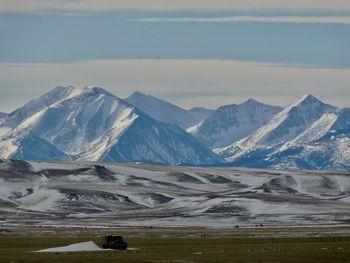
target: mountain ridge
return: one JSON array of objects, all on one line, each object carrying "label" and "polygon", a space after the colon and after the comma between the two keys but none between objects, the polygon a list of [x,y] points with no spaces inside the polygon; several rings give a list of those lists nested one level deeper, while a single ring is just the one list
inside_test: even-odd
[{"label": "mountain ridge", "polygon": [[147,95],[140,92],[135,92],[125,99],[125,100],[150,116],[154,119],[167,123],[176,125],[180,127],[184,130],[200,122],[203,118],[207,116],[208,112],[203,112],[203,109],[199,114],[199,109],[186,110],[182,108],[164,100],[158,98],[151,95]]},{"label": "mountain ridge", "polygon": [[[138,109],[103,89],[96,87],[75,88],[71,87],[58,87],[35,100],[29,102],[9,115],[0,126],[0,152],[4,158],[31,159],[63,159],[101,161],[106,160],[124,162],[135,162],[142,161],[151,163],[168,164],[175,165],[179,163],[188,163],[196,165],[207,165],[221,162],[220,158],[181,129],[156,121]],[[161,159],[157,153],[163,154]],[[127,136],[130,132],[134,136]]]},{"label": "mountain ridge", "polygon": [[248,100],[238,105],[234,104],[226,105],[220,107],[216,110],[202,122],[196,126],[189,128],[187,131],[194,135],[198,139],[210,148],[215,148],[228,146],[238,140],[247,136],[270,120],[279,112],[283,109],[278,106],[273,106],[261,103],[253,99],[248,99]]},{"label": "mountain ridge", "polygon": [[336,107],[323,103],[311,95],[305,95],[285,109],[277,114],[267,123],[247,137],[226,148],[217,150],[229,161],[232,161],[237,158],[258,148],[262,148],[269,149],[277,146],[295,138],[320,118],[323,114],[337,111]]},{"label": "mountain ridge", "polygon": [[[165,121],[157,120],[136,106],[99,87],[89,86],[78,88],[71,86],[59,86],[49,92],[27,103],[9,114],[0,115],[0,158],[39,160],[131,162],[137,163],[190,166],[237,166],[272,169],[350,170],[350,108],[341,109],[323,102],[311,95],[306,95],[297,100],[285,109],[261,103],[253,99],[249,99],[240,104],[223,105],[214,111],[199,107],[186,110],[155,97],[137,92],[130,97],[141,96],[140,102],[147,100],[155,103],[154,111],[162,113],[164,118],[170,116]],[[185,131],[183,124],[195,115],[201,121]],[[205,132],[195,134],[203,128]],[[175,119],[182,123],[182,129]],[[182,116],[187,116],[183,121]]]}]

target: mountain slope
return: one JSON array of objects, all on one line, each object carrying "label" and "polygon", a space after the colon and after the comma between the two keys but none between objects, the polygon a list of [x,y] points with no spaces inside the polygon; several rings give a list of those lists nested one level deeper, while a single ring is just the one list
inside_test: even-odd
[{"label": "mountain slope", "polygon": [[243,103],[238,105],[228,105],[220,107],[200,124],[187,130],[206,145],[211,148],[223,147],[228,146],[238,140],[247,136],[272,119],[276,114],[283,109],[280,107],[267,105],[258,102],[252,99],[250,99]]},{"label": "mountain slope", "polygon": [[6,117],[7,117],[8,114],[6,113],[0,112],[0,119],[2,119]]},{"label": "mountain slope", "polygon": [[[226,148],[217,150],[221,155],[225,157],[227,161],[232,162],[239,158],[241,159],[240,164],[244,164],[249,165],[249,162],[256,162],[256,157],[260,158],[264,157],[267,153],[272,151],[277,147],[295,138],[303,132],[322,116],[325,113],[335,112],[338,108],[323,103],[311,95],[306,95],[296,102],[284,110],[279,113],[270,121],[249,136],[241,140]],[[245,155],[249,157],[247,161],[242,161],[241,157]]]},{"label": "mountain slope", "polygon": [[[196,165],[204,165],[218,163],[221,159],[182,130],[152,119],[144,113],[108,92],[98,87],[88,88],[59,87],[37,99],[30,102],[21,108],[11,113],[0,127],[0,152],[2,157],[6,158],[29,159],[41,159],[64,160],[68,159],[97,161],[102,160],[129,162],[141,161],[150,163],[173,164],[184,163]],[[163,158],[156,157],[154,153],[162,154]]]},{"label": "mountain slope", "polygon": [[138,118],[128,130],[128,131],[121,136],[117,144],[104,154],[102,159],[110,161],[123,161],[132,160],[146,163],[177,164],[189,165],[208,164],[217,164],[221,162],[217,156],[203,145],[199,144],[194,138],[176,126],[167,124],[158,125],[156,121],[144,115],[142,118]]},{"label": "mountain slope", "polygon": [[334,113],[326,113],[310,127],[292,141],[286,143],[275,152],[266,158],[266,163],[269,167],[276,168],[294,168],[332,170],[350,170],[350,108],[346,108]]},{"label": "mountain slope", "polygon": [[0,126],[2,122],[4,122],[8,115],[8,114],[0,112]]},{"label": "mountain slope", "polygon": [[207,112],[203,113],[202,110],[200,114],[198,109],[188,111],[168,102],[165,101],[150,95],[146,95],[139,92],[135,92],[125,100],[150,116],[155,119],[166,123],[173,124],[185,129],[196,124],[202,120],[202,116],[206,116]]},{"label": "mountain slope", "polygon": [[206,118],[212,114],[215,110],[205,108],[201,107],[193,107],[195,108],[191,108],[189,111],[192,115],[196,121],[196,123],[198,123],[202,122]]}]

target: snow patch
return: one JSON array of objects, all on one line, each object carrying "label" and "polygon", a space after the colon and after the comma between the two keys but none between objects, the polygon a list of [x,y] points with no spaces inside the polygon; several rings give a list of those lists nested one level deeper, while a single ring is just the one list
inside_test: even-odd
[{"label": "snow patch", "polygon": [[36,251],[33,252],[37,253],[43,253],[62,252],[77,252],[96,251],[107,251],[110,249],[103,249],[99,247],[92,241],[89,241],[85,242],[77,243],[66,246],[50,248],[45,249]]}]

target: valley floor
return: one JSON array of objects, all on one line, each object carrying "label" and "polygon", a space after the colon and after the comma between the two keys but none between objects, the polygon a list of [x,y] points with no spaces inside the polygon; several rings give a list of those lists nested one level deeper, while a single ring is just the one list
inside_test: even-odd
[{"label": "valley floor", "polygon": [[[350,256],[350,227],[305,227],[283,228],[236,228],[224,229],[190,228],[112,228],[105,229],[99,228],[61,228],[19,227],[0,229],[0,262],[105,262],[189,262],[273,262],[300,263],[305,262],[309,263],[318,262],[349,262]],[[136,249],[125,251],[79,252],[72,253],[32,253],[32,251],[93,240],[96,244],[101,245],[100,237],[106,234],[114,234],[123,235],[129,246]]]}]

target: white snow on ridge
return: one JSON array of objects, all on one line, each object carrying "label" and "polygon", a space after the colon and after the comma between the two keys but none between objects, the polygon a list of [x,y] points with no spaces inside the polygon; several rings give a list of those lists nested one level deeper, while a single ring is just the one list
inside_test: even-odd
[{"label": "white snow on ridge", "polygon": [[32,101],[10,114],[0,126],[0,157],[27,160],[80,160],[95,161],[144,162],[168,164],[174,165],[178,163],[201,164],[205,165],[222,162],[221,158],[216,155],[181,129],[176,129],[172,126],[156,120],[105,90],[95,87],[76,88],[72,87],[58,87],[38,98]]},{"label": "white snow on ridge", "polygon": [[[240,157],[245,156],[250,157],[251,152],[275,151],[276,152],[284,150],[293,144],[293,140],[297,141],[299,139],[303,138],[309,142],[308,139],[314,139],[320,136],[320,129],[325,129],[322,126],[332,125],[336,117],[332,114],[338,110],[337,108],[327,104],[325,104],[310,95],[306,95],[294,103],[284,110],[279,113],[269,122],[247,137],[235,143],[228,147],[220,149],[214,151],[224,157],[229,162],[233,162]],[[315,122],[319,123],[313,127],[312,126]],[[253,164],[248,163],[245,165],[249,166]],[[282,164],[277,162],[275,166]],[[282,149],[279,147],[284,144]],[[307,130],[307,135],[305,134]]]},{"label": "white snow on ridge", "polygon": [[202,122],[198,125],[186,130],[191,133],[205,144],[211,148],[225,147],[247,136],[272,119],[274,115],[281,111],[283,108],[276,106],[272,106],[258,102],[252,99],[250,99],[236,106],[235,104],[222,106],[215,111]]},{"label": "white snow on ridge", "polygon": [[294,139],[282,146],[279,151],[281,151],[285,150],[289,147],[297,144],[301,144],[311,142],[319,139],[327,133],[330,129],[337,119],[337,115],[334,113],[326,113],[318,120],[302,133]]}]

